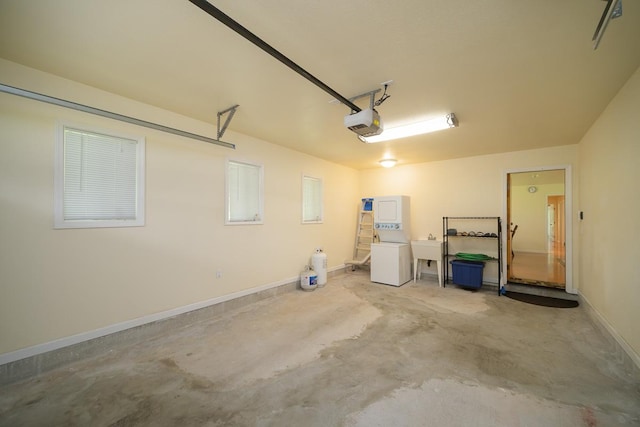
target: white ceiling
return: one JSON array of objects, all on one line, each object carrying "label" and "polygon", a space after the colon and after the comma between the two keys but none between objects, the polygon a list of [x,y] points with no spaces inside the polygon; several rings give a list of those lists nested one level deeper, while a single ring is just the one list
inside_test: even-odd
[{"label": "white ceiling", "polygon": [[[358,169],[378,167],[377,161],[387,154],[406,164],[578,143],[585,132],[640,64],[640,1],[624,0],[624,17],[611,21],[598,50],[593,51],[591,38],[606,3],[600,0],[486,0],[482,1],[442,0],[405,0],[393,3],[380,0],[269,1],[253,2],[216,0],[211,3],[346,98],[379,88],[382,81],[395,80],[390,89],[391,98],[377,109],[387,126],[454,111],[461,123],[458,128],[392,142],[365,145],[342,125],[349,108],[329,101],[333,98],[186,0],[46,0],[40,1],[0,0],[0,57],[201,120],[216,123],[216,112],[240,104],[229,129]],[[357,104],[367,107],[367,98]]]}]

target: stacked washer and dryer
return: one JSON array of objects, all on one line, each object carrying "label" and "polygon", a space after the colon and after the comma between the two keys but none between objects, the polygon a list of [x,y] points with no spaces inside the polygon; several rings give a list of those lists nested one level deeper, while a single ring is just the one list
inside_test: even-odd
[{"label": "stacked washer and dryer", "polygon": [[400,286],[411,280],[410,216],[410,196],[382,196],[373,199],[374,227],[378,234],[380,242],[371,244],[371,260],[370,265],[371,281],[394,286]]}]

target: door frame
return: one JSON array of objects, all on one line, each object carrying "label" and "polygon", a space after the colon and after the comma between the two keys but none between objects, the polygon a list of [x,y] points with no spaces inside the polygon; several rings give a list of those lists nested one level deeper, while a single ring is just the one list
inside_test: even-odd
[{"label": "door frame", "polygon": [[[549,208],[553,206],[554,215],[553,222],[553,234],[549,232],[549,224],[547,224],[547,239],[548,251],[551,251],[551,244],[556,247],[559,245],[565,248],[566,246],[566,233],[564,221],[566,216],[566,209],[565,205],[566,195],[551,195],[547,195],[547,213],[549,212]],[[551,235],[555,236],[552,243],[550,239]],[[562,216],[558,215],[558,209],[563,215]],[[547,214],[548,219],[549,221],[549,216]]]},{"label": "door frame", "polygon": [[509,187],[508,182],[508,176],[512,173],[519,173],[536,172],[554,170],[564,170],[565,182],[565,242],[566,246],[565,253],[566,258],[565,289],[567,293],[574,294],[578,293],[573,284],[573,231],[572,233],[573,207],[572,169],[571,165],[559,165],[555,166],[531,167],[509,169],[503,170],[502,185],[503,186],[502,217],[503,228],[506,226],[506,231],[503,230],[502,237],[503,240],[502,245],[503,250],[502,259],[506,261],[502,265],[502,276],[505,283],[500,286],[504,286],[508,280],[507,269],[508,260],[507,255],[507,235],[510,231],[510,227],[507,216]]}]

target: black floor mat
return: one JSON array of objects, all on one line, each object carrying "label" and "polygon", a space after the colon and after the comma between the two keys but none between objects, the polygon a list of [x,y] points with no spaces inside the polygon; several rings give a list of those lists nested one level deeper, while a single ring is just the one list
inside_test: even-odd
[{"label": "black floor mat", "polygon": [[522,293],[508,291],[504,294],[508,297],[512,299],[531,304],[548,307],[565,308],[573,308],[579,306],[579,302],[572,300],[568,300],[550,297],[526,294]]}]

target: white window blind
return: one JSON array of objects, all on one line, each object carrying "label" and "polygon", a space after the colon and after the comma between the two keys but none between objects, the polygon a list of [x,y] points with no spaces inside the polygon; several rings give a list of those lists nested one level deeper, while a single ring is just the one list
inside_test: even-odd
[{"label": "white window blind", "polygon": [[309,176],[303,176],[302,213],[302,223],[318,223],[323,221],[323,206],[322,181],[320,178],[316,178]]},{"label": "white window blind", "polygon": [[226,224],[235,224],[262,223],[263,211],[263,170],[262,166],[253,164],[229,160],[227,163],[227,183]]},{"label": "white window blind", "polygon": [[58,156],[61,164],[57,165],[58,178],[56,184],[58,188],[56,199],[56,228],[76,227],[101,227],[138,226],[144,224],[143,210],[144,152],[144,140],[106,134],[78,128],[63,126]]}]

